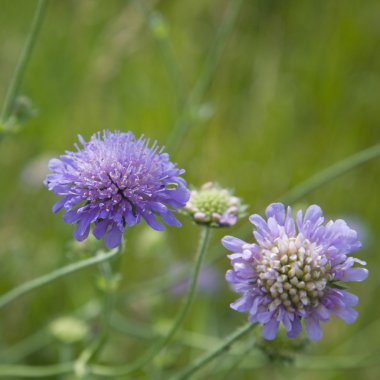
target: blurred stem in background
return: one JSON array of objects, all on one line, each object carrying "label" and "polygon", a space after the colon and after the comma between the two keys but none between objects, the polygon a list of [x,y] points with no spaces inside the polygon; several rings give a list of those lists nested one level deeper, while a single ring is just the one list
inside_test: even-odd
[{"label": "blurred stem in background", "polygon": [[88,377],[88,364],[91,360],[95,360],[106,342],[110,331],[110,320],[115,304],[115,295],[120,283],[121,278],[121,274],[119,273],[122,255],[125,250],[125,240],[123,239],[121,244],[117,249],[117,254],[113,262],[107,261],[103,261],[98,264],[100,275],[97,279],[97,285],[103,295],[103,299],[102,322],[101,331],[95,339],[84,349],[75,362],[74,368],[76,376],[81,379],[84,379]]},{"label": "blurred stem in background", "polygon": [[10,84],[7,90],[1,112],[0,121],[5,125],[11,113],[12,108],[28,62],[30,57],[38,35],[38,32],[41,26],[44,17],[47,1],[48,0],[38,0],[37,6],[35,12],[30,31],[19,59],[16,66],[15,70],[12,76]]},{"label": "blurred stem in background", "polygon": [[211,84],[226,45],[228,39],[234,27],[241,9],[244,0],[231,0],[227,12],[225,19],[220,28],[214,42],[211,47],[199,77],[184,106],[179,118],[174,126],[168,139],[167,147],[170,152],[174,153],[178,150],[190,127],[194,117],[194,112],[198,112],[201,101]]},{"label": "blurred stem in background", "polygon": [[25,283],[17,287],[6,293],[0,297],[0,309],[4,307],[15,300],[21,296],[41,287],[46,285],[63,277],[70,274],[86,268],[100,263],[111,259],[119,254],[119,249],[115,249],[106,254],[102,252],[93,257],[74,263],[58,269],[54,271]]},{"label": "blurred stem in background", "polygon": [[320,187],[328,183],[336,178],[365,163],[380,156],[380,143],[371,147],[361,151],[342,160],[319,172],[305,181],[296,186],[280,198],[284,202],[290,204],[297,202],[306,195],[314,191]]},{"label": "blurred stem in background", "polygon": [[257,324],[253,324],[249,322],[238,329],[225,339],[222,342],[217,348],[208,352],[197,359],[182,372],[176,376],[175,376],[170,380],[184,380],[189,378],[193,374],[201,369],[210,362],[214,359],[228,350],[233,343],[238,340],[252,330]]},{"label": "blurred stem in background", "polygon": [[169,35],[169,28],[161,13],[149,9],[145,4],[143,0],[134,0],[143,15],[151,31],[153,36],[157,42],[157,44],[166,65],[169,74],[175,87],[179,108],[183,107],[185,100],[187,91],[183,75],[179,67],[176,59],[174,55]]},{"label": "blurred stem in background", "polygon": [[142,368],[146,365],[169,343],[181,326],[185,319],[190,309],[193,302],[197,285],[199,275],[205,253],[207,249],[210,238],[211,230],[207,227],[201,227],[201,236],[192,272],[190,286],[185,300],[171,328],[165,336],[159,339],[157,343],[152,346],[153,347],[143,355],[137,359],[134,363],[119,367],[108,367],[95,365],[91,366],[92,373],[103,376],[121,376],[129,374]]}]

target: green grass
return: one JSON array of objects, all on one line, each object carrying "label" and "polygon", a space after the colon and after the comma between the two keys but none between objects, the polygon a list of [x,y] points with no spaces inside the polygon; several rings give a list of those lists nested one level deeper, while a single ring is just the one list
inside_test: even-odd
[{"label": "green grass", "polygon": [[[73,229],[50,211],[56,198],[40,184],[44,174],[29,168],[29,178],[24,170],[35,160],[46,160],[73,148],[78,133],[86,138],[100,129],[132,130],[137,135],[143,133],[165,146],[175,125],[181,120],[189,128],[177,147],[173,145],[172,159],[186,169],[186,178],[194,187],[212,179],[234,190],[249,206],[249,213],[262,212],[266,205],[281,198],[286,192],[324,168],[379,142],[380,136],[379,122],[380,80],[379,20],[380,4],[377,0],[358,1],[244,1],[236,22],[222,40],[223,54],[214,62],[202,92],[190,106],[186,102],[205,71],[205,64],[231,8],[231,3],[225,0],[145,2],[149,12],[158,12],[168,30],[167,41],[150,30],[148,21],[134,1],[49,1],[46,16],[19,92],[29,97],[39,112],[20,133],[6,136],[0,143],[0,294],[20,284],[83,257],[69,249]],[[307,347],[306,355],[375,355],[379,353],[380,319],[378,268],[380,264],[378,227],[380,172],[379,160],[374,160],[332,181],[300,200],[302,204],[318,203],[330,218],[343,217],[360,224],[366,232],[360,257],[368,262],[370,275],[366,283],[351,286],[360,297],[358,321],[351,327],[336,319],[324,326],[324,339]],[[13,361],[4,352],[46,326],[53,318],[71,313],[89,300],[100,296],[94,287],[95,269],[89,269],[61,280],[20,299],[1,312],[0,363]],[[182,217],[184,228],[153,234],[141,225],[127,231],[128,251],[123,259],[121,291],[127,294],[130,287],[166,273],[171,262],[191,262],[197,246],[199,229]],[[218,240],[225,234],[238,234],[245,221],[228,231],[216,231],[211,242],[219,257],[215,264],[223,284],[216,297],[199,296],[185,325],[186,330],[202,333],[206,336],[223,337],[246,321],[246,316],[230,310],[229,305],[235,296],[222,281],[229,264]],[[25,40],[37,1],[27,0],[2,0],[0,16],[0,102],[4,97],[9,81]],[[174,317],[180,300],[170,298],[165,291],[151,296],[139,296],[136,289],[132,299],[121,297],[117,308],[130,320],[151,326]],[[265,379],[274,374],[280,379],[288,375],[314,379],[377,379],[380,371],[373,363],[356,370],[279,370],[268,363],[263,369],[246,369],[250,360],[244,362],[227,379]],[[138,374],[143,379],[164,379],[204,351],[174,345],[156,360],[148,372]],[[142,340],[113,333],[100,359],[126,364],[149,346]],[[22,358],[14,357],[17,363],[39,365],[57,362],[59,345],[53,341]],[[215,370],[225,362],[224,357],[207,368],[216,371],[197,378],[224,378]]]}]

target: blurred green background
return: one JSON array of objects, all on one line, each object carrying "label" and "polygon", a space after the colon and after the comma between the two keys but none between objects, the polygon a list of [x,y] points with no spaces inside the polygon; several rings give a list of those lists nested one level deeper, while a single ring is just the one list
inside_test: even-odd
[{"label": "blurred green background", "polygon": [[[87,250],[71,241],[72,227],[50,211],[57,198],[43,187],[42,181],[47,172],[47,160],[73,148],[79,133],[87,139],[101,129],[132,131],[137,135],[144,134],[167,146],[172,159],[185,169],[189,184],[197,186],[212,179],[233,190],[249,205],[249,213],[262,212],[266,206],[315,173],[380,141],[380,2],[376,0],[358,1],[296,1],[264,0],[144,1],[108,0],[54,0],[49,3],[43,25],[19,92],[30,98],[37,112],[20,133],[6,136],[0,143],[0,292],[4,293],[16,285],[84,257]],[[361,232],[364,248],[357,256],[368,262],[370,277],[365,283],[352,285],[352,292],[360,296],[358,321],[350,326],[335,318],[324,326],[324,340],[309,345],[299,354],[298,369],[269,363],[257,349],[227,374],[237,355],[223,356],[193,378],[204,379],[258,379],[295,377],[299,379],[379,379],[379,364],[371,359],[380,353],[379,255],[380,173],[379,160],[374,160],[332,181],[300,200],[302,204],[319,203],[328,218],[344,218]],[[125,364],[131,361],[147,348],[154,332],[160,334],[174,317],[182,299],[161,281],[169,280],[178,268],[192,262],[200,229],[182,216],[183,229],[171,228],[164,233],[152,232],[141,225],[127,231],[128,247],[122,263],[123,276],[114,329],[99,361]],[[48,333],[48,325],[58,317],[77,313],[88,321],[90,340],[99,326],[95,267],[70,276],[19,299],[0,312],[0,363],[46,364],[76,356],[87,342],[77,343],[69,347],[58,342]],[[228,267],[226,252],[219,242],[223,235],[230,234],[248,238],[244,219],[233,229],[214,231],[209,257],[212,262],[212,291],[200,292],[184,328],[172,345],[144,371],[131,378],[166,379],[212,345],[213,339],[224,336],[246,321],[246,315],[232,311],[228,305],[237,297],[224,282],[224,274]],[[33,0],[0,0],[0,101],[4,98],[6,90],[26,37],[37,2]],[[236,353],[250,343],[252,337],[235,348]],[[365,355],[373,355],[368,363],[359,361]],[[159,278],[160,287],[148,281]],[[319,365],[335,369],[312,369]],[[341,362],[333,362],[336,354]]]}]

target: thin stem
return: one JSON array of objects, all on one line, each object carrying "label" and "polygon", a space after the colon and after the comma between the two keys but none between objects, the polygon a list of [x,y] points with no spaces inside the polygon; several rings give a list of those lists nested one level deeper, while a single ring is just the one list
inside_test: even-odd
[{"label": "thin stem", "polygon": [[[58,351],[59,349],[59,362],[60,364],[64,364],[68,363],[72,361],[72,357],[73,351],[72,347],[70,344],[62,343],[59,346]],[[60,377],[61,380],[65,380],[66,378],[66,374],[61,374]]]},{"label": "thin stem", "polygon": [[0,377],[5,378],[13,377],[32,378],[38,378],[56,376],[72,373],[74,368],[73,363],[66,363],[62,364],[41,366],[14,365],[0,365]]},{"label": "thin stem", "polygon": [[189,378],[193,374],[201,369],[210,362],[217,357],[226,351],[236,341],[252,330],[255,325],[250,322],[238,329],[223,341],[222,344],[215,349],[203,355],[186,369],[182,372],[169,380],[184,380]]},{"label": "thin stem", "polygon": [[[354,369],[373,367],[379,366],[378,353],[371,353],[371,355],[356,355],[344,356],[332,358],[328,356],[323,356],[319,357],[313,356],[302,362],[295,361],[294,368],[305,370],[316,370],[321,371],[325,370]],[[20,377],[27,378],[39,378],[56,376],[73,373],[74,371],[74,362],[62,363],[64,364],[40,366],[16,365],[0,365],[0,378]],[[169,380],[186,380],[197,371],[201,369],[211,361],[225,352],[235,342],[251,330],[255,325],[248,323],[228,337],[218,348],[202,356],[183,372]],[[114,374],[104,371],[105,367],[95,365],[90,368],[92,374],[100,376],[111,377],[116,377],[121,374]],[[254,365],[248,364],[243,364],[241,368],[248,369],[263,368],[268,364],[256,363]]]},{"label": "thin stem", "polygon": [[[114,269],[109,261],[104,261],[99,263],[99,268],[103,281],[103,321],[102,330],[98,337],[82,351],[75,363],[75,373],[80,378],[84,378],[88,373],[87,367],[89,362],[94,359],[100,352],[107,339],[110,329],[110,318],[115,302],[116,281],[118,281],[114,273]],[[114,259],[116,270],[119,270],[121,254],[124,252],[125,245],[125,241],[123,240],[122,244],[117,248],[119,261]]]},{"label": "thin stem", "polygon": [[286,203],[294,203],[323,185],[357,167],[366,163],[371,160],[380,156],[380,143],[371,147],[361,151],[319,172],[305,181],[296,186],[282,197],[280,198]]},{"label": "thin stem", "polygon": [[185,301],[180,310],[171,328],[167,334],[155,344],[152,347],[146,354],[137,359],[136,362],[130,365],[118,367],[110,367],[95,365],[91,366],[91,373],[102,376],[124,376],[140,369],[150,362],[168,343],[176,333],[185,319],[191,307],[194,297],[200,270],[202,263],[209,241],[211,230],[207,227],[202,228],[202,232],[198,250],[195,261],[191,277],[191,283]]},{"label": "thin stem", "polygon": [[220,380],[226,379],[237,370],[243,360],[247,358],[247,357],[253,349],[255,345],[256,344],[249,344],[232,362],[227,369],[225,369],[223,374]]},{"label": "thin stem", "polygon": [[[140,339],[151,340],[155,336],[153,330],[149,324],[126,319],[126,317],[117,312],[113,312],[111,322],[112,328],[116,331],[120,333]],[[177,336],[176,340],[179,344],[190,347],[206,351],[220,344],[220,340],[214,337],[182,329]],[[165,335],[165,331],[163,331],[161,335]]]},{"label": "thin stem", "polygon": [[179,106],[183,105],[186,95],[186,88],[180,68],[174,55],[170,40],[168,27],[161,14],[148,8],[143,0],[134,0],[143,15],[151,31],[153,36],[157,42],[158,47],[164,59],[168,72],[175,87]]},{"label": "thin stem", "polygon": [[119,251],[118,249],[115,249],[106,254],[102,253],[97,255],[97,256],[74,263],[58,269],[52,272],[32,280],[17,287],[5,294],[0,297],[0,309],[12,302],[21,296],[26,294],[34,290],[50,283],[65,276],[102,262],[109,260],[118,255]]},{"label": "thin stem", "polygon": [[41,25],[43,20],[44,12],[46,8],[47,0],[38,0],[37,6],[35,12],[30,31],[29,33],[22,52],[17,64],[5,97],[3,105],[0,119],[4,122],[8,119],[10,112],[24,73],[25,69],[30,57],[32,51]]},{"label": "thin stem", "polygon": [[39,331],[17,343],[13,346],[4,348],[0,353],[0,361],[3,363],[16,363],[21,361],[25,357],[36,351],[41,349],[48,345],[52,340],[52,336],[46,331],[46,327],[45,329]]},{"label": "thin stem", "polygon": [[167,147],[171,152],[175,152],[179,147],[186,135],[190,127],[191,121],[191,115],[194,107],[198,106],[203,97],[210,86],[223,53],[228,39],[235,24],[244,0],[231,0],[229,8],[225,20],[221,26],[214,42],[211,47],[209,54],[206,59],[200,75],[186,103],[182,112],[169,137]]}]

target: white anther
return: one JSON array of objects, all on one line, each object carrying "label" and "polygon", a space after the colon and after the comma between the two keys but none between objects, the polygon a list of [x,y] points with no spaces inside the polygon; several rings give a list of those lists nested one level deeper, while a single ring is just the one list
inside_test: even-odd
[{"label": "white anther", "polygon": [[294,254],[297,252],[297,248],[294,241],[290,241],[289,244],[289,250],[288,248],[289,253]]}]

